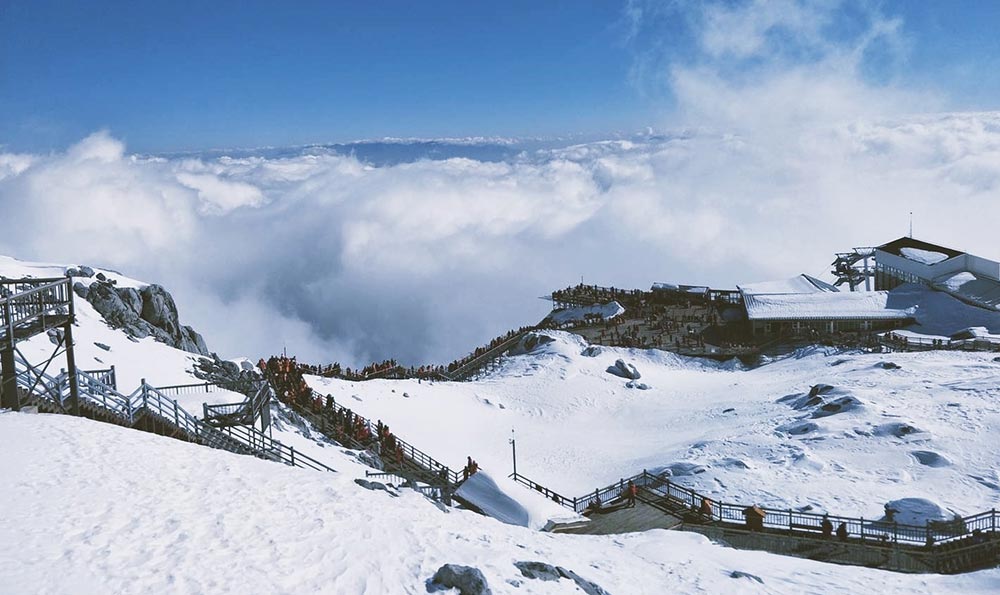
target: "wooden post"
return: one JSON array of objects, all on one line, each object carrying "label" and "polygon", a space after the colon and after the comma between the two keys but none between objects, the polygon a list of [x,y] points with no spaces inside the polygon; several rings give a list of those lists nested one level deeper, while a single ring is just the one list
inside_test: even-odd
[{"label": "wooden post", "polygon": [[[74,293],[70,287],[68,304],[69,314],[67,321],[64,327],[64,340],[66,344],[66,355],[71,405],[71,410],[74,415],[81,415],[79,396],[79,391],[74,344],[72,329],[75,318],[74,297]],[[67,283],[71,282],[68,278]]]},{"label": "wooden post", "polygon": [[[12,346],[6,347],[0,353],[0,367],[2,367],[2,402],[0,406],[17,411],[19,408],[19,399],[17,387],[14,351]],[[6,339],[13,342],[13,336]]]}]

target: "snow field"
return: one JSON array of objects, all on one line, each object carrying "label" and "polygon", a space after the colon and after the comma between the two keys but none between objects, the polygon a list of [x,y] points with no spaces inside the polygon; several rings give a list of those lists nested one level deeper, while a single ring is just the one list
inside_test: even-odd
[{"label": "snow field", "polygon": [[[706,592],[787,593],[931,592],[988,593],[1000,586],[1000,572],[990,571],[957,577],[903,575],[722,548],[695,534],[662,531],[603,537],[546,534],[508,525],[463,510],[442,511],[418,494],[403,489],[399,497],[358,488],[349,474],[312,472],[205,448],[141,432],[71,417],[0,412],[0,435],[5,436],[5,456],[0,459],[0,522],[0,593],[132,593],[239,593],[426,594],[425,581],[445,562],[479,567],[495,594],[580,593],[571,581],[545,582],[523,578],[512,564],[516,561],[541,561],[569,568],[612,593]],[[734,570],[760,578],[730,578]]]},{"label": "snow field", "polygon": [[[1000,364],[989,354],[935,352],[883,355],[830,355],[815,349],[754,369],[683,358],[665,352],[605,348],[591,349],[576,335],[551,331],[553,341],[512,359],[496,374],[471,383],[418,383],[414,381],[372,381],[360,383],[309,377],[312,386],[365,416],[386,422],[394,432],[452,468],[461,469],[468,454],[495,477],[511,472],[510,429],[516,430],[518,472],[570,498],[639,472],[672,469],[678,482],[725,501],[880,519],[885,502],[911,497],[932,500],[942,508],[966,515],[994,508],[1000,496],[1000,454],[982,437],[1000,433]],[[624,380],[605,372],[618,358],[634,364],[651,390],[626,389]],[[836,389],[811,405],[794,406],[818,383]]]}]

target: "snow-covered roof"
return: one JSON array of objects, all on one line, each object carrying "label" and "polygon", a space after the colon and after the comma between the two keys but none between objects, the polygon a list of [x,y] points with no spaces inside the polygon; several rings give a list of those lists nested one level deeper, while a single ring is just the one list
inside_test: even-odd
[{"label": "snow-covered roof", "polygon": [[941,252],[910,247],[902,247],[900,250],[901,255],[906,258],[923,264],[932,265],[947,260],[949,256]]},{"label": "snow-covered roof", "polygon": [[965,254],[961,251],[908,237],[901,237],[896,240],[879,246],[877,250],[912,260],[921,264],[932,265]]},{"label": "snow-covered roof", "polygon": [[933,287],[953,295],[967,302],[984,307],[996,310],[1000,309],[1000,281],[965,271],[943,276],[934,280]]},{"label": "snow-covered roof", "polygon": [[808,275],[802,274],[789,279],[753,283],[738,286],[739,291],[745,295],[772,294],[797,294],[827,292],[839,292],[837,288],[830,284]]},{"label": "snow-covered roof", "polygon": [[913,311],[887,307],[889,292],[883,291],[874,292],[822,292],[803,294],[774,294],[744,295],[749,320],[839,319],[904,319],[913,317]]}]

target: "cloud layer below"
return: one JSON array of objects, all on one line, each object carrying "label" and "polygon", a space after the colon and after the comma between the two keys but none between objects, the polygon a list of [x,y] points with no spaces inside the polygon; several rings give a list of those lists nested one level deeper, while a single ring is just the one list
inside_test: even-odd
[{"label": "cloud layer below", "polygon": [[[708,283],[721,287],[804,272],[823,274],[835,251],[887,241],[905,234],[912,210],[917,236],[1000,259],[992,233],[1000,212],[1000,113],[898,116],[934,110],[941,102],[935,94],[871,80],[864,69],[870,55],[900,47],[900,24],[873,13],[846,39],[827,30],[836,2],[789,2],[794,10],[774,12],[763,2],[711,5],[691,18],[695,51],[683,59],[638,57],[645,73],[657,71],[670,90],[676,107],[661,127],[674,133],[515,151],[510,143],[471,142],[449,146],[446,159],[428,143],[396,143],[399,156],[375,162],[321,148],[160,157],[135,156],[109,132],[96,132],[63,152],[41,155],[0,154],[0,252],[21,258],[107,265],[175,290],[184,315],[221,354],[258,356],[287,348],[307,359],[358,364],[392,356],[407,363],[447,361],[508,328],[536,322],[548,309],[537,297],[579,281],[644,288],[656,281]],[[637,37],[654,35],[657,19],[632,4],[630,31]]]}]

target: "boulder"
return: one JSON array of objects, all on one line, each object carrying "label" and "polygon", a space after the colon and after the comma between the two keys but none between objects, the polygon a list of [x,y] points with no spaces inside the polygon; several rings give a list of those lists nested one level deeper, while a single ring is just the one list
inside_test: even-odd
[{"label": "boulder", "polygon": [[472,567],[453,564],[444,564],[427,583],[427,588],[429,592],[448,589],[458,589],[460,595],[492,595],[485,578],[480,570]]},{"label": "boulder", "polygon": [[[210,352],[201,335],[188,326],[180,325],[176,306],[171,295],[159,285],[148,286],[139,291],[133,288],[118,288],[105,280],[99,280],[87,288],[81,285],[75,291],[93,305],[111,327],[125,330],[132,338],[138,339],[153,336],[156,340],[182,350],[207,356]],[[98,279],[104,275],[99,273]]]},{"label": "boulder", "polygon": [[586,595],[610,595],[609,593],[599,586],[583,578],[574,572],[561,567],[557,567],[558,572],[564,577],[573,580],[576,584]]},{"label": "boulder", "polygon": [[611,374],[629,380],[638,380],[641,376],[641,375],[634,365],[626,363],[623,359],[617,359],[614,365],[608,367],[606,371]]},{"label": "boulder", "polygon": [[123,288],[117,290],[120,297],[124,305],[136,315],[141,317],[143,306],[143,300],[138,291],[133,288]]},{"label": "boulder", "polygon": [[356,484],[366,489],[374,491],[388,491],[386,485],[379,482],[373,481],[358,478],[354,480]]},{"label": "boulder", "polygon": [[86,300],[88,298],[89,290],[87,286],[80,282],[74,282],[73,287],[74,293],[81,298]]},{"label": "boulder", "polygon": [[164,330],[167,334],[178,337],[180,328],[176,306],[172,297],[162,286],[154,284],[144,287],[141,291],[142,302],[141,317],[152,325]]},{"label": "boulder", "polygon": [[543,562],[527,561],[519,561],[514,564],[526,578],[547,581],[556,581],[563,577],[555,566]]},{"label": "boulder", "polygon": [[91,267],[83,265],[79,265],[78,269],[80,276],[89,278],[94,276],[95,272]]}]

